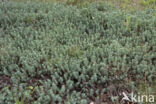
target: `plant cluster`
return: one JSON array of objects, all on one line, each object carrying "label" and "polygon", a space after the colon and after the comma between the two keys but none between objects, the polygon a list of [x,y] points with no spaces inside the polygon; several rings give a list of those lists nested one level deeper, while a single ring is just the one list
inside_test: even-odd
[{"label": "plant cluster", "polygon": [[104,4],[96,5],[98,4],[91,4],[86,8],[78,8],[73,6],[69,6],[61,4],[28,2],[26,3],[17,3],[9,2],[5,4],[0,4],[0,104],[87,104],[92,101],[101,102],[108,102],[116,104],[121,100],[120,93],[126,90],[135,90],[136,85],[138,84],[140,80],[149,84],[156,80],[156,18],[154,14],[156,11],[152,9],[148,9],[145,11],[141,11],[134,13],[126,13],[120,10],[108,6]]}]

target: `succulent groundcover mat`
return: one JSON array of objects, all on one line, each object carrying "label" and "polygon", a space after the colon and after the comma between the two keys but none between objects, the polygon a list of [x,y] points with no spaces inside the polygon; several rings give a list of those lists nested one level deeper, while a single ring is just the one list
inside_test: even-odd
[{"label": "succulent groundcover mat", "polygon": [[[152,9],[147,9],[142,11],[130,12],[126,12],[109,5],[93,3],[83,8],[57,3],[58,4],[49,3],[21,2],[18,3],[8,2],[0,4],[0,104],[132,104],[131,99],[127,100],[123,100],[126,94],[133,92],[135,94],[142,93],[147,95],[154,94],[156,88],[154,86],[156,79],[156,10]],[[149,104],[149,101],[155,101],[151,96],[147,96],[148,99],[147,103]]]}]

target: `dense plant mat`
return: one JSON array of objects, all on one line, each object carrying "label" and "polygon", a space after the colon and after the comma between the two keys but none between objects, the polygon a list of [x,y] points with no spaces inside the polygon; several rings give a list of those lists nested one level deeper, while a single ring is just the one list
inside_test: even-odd
[{"label": "dense plant mat", "polygon": [[39,2],[43,2],[50,3],[48,2],[61,3],[59,2],[69,5],[75,5],[79,7],[85,7],[89,5],[91,3],[105,3],[113,5],[121,9],[127,10],[130,11],[143,10],[147,8],[151,8],[156,9],[156,0],[12,0],[15,2],[19,2],[32,1]]},{"label": "dense plant mat", "polygon": [[62,4],[25,2],[26,3],[18,3],[8,2],[0,5],[0,104],[88,104],[91,102],[97,102],[100,104],[104,103],[109,104],[123,104],[121,92],[138,92],[138,89],[148,93],[154,92],[154,82],[156,79],[156,11],[152,9],[148,9],[144,11],[136,11],[134,14],[122,11],[104,4],[96,5],[98,4],[91,4],[86,8],[81,9],[73,6],[67,6]]}]

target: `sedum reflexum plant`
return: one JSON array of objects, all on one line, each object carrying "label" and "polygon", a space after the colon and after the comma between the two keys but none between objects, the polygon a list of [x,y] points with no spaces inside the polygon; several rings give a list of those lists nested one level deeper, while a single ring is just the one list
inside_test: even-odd
[{"label": "sedum reflexum plant", "polygon": [[93,101],[101,102],[107,102],[109,98],[116,104],[121,101],[120,94],[123,91],[136,91],[136,88],[140,80],[147,84],[154,83],[156,76],[156,57],[155,59],[156,43],[156,23],[155,10],[149,9],[133,13],[126,13],[120,10],[100,4],[101,5],[91,4],[85,8],[78,8],[75,6],[67,6],[62,4],[26,2],[28,3],[18,3],[8,2],[3,7],[0,3],[0,104],[14,104],[18,103],[29,104],[87,104]]}]

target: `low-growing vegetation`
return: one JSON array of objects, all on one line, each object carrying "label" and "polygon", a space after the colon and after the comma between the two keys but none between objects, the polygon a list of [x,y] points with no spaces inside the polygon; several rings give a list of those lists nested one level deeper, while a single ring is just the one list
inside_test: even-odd
[{"label": "low-growing vegetation", "polygon": [[79,7],[85,7],[89,5],[91,3],[103,3],[112,4],[117,7],[121,9],[130,11],[143,10],[147,8],[151,8],[156,9],[156,1],[154,0],[14,0],[12,1],[19,2],[32,1],[43,2],[47,3],[51,2],[56,3],[63,3],[69,5],[75,5]]},{"label": "low-growing vegetation", "polygon": [[[4,4],[0,4],[0,104],[88,104],[95,101],[98,104],[125,104],[122,100],[122,92],[133,92],[137,93],[140,92],[148,94],[155,92],[156,68],[156,10],[148,7],[145,11],[126,12],[121,9],[117,9],[115,6],[104,3],[92,3],[82,8],[75,6],[60,3],[26,2],[8,2]],[[143,3],[143,5],[150,5],[150,1],[149,4]]]}]

